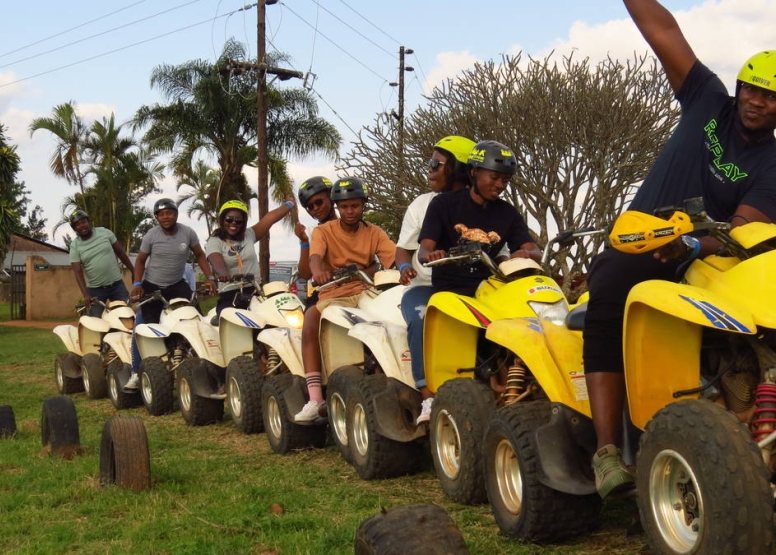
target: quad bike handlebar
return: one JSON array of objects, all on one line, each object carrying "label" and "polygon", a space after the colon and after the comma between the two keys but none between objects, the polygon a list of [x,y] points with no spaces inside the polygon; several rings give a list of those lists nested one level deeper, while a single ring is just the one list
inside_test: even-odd
[{"label": "quad bike handlebar", "polygon": [[357,280],[361,281],[370,287],[374,285],[373,280],[363,271],[358,269],[357,264],[349,264],[351,265],[336,269],[332,273],[332,280],[324,284],[319,284],[313,280],[311,283],[314,287],[318,287],[319,291],[328,289],[336,285],[350,281]]}]

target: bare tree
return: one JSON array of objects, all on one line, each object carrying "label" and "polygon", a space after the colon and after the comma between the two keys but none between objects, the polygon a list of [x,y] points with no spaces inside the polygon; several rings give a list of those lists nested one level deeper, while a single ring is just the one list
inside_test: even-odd
[{"label": "bare tree", "polygon": [[[398,152],[397,125],[383,116],[362,131],[358,140],[343,158],[338,169],[360,177],[370,185],[370,218],[396,238],[406,206],[417,194],[427,191],[425,163],[436,140],[455,133],[477,140],[495,139],[513,148],[518,160],[518,171],[504,196],[527,220],[541,246],[559,230],[605,226],[626,206],[677,122],[680,112],[662,71],[653,57],[639,56],[624,62],[608,59],[593,65],[588,59],[576,60],[572,55],[555,61],[551,55],[542,60],[526,59],[521,54],[479,64],[455,80],[449,80],[431,93],[426,103],[405,120],[405,152]],[[553,271],[563,278],[564,289],[568,292],[575,277],[583,273],[593,254],[600,249],[604,237],[591,238],[555,259]]]}]

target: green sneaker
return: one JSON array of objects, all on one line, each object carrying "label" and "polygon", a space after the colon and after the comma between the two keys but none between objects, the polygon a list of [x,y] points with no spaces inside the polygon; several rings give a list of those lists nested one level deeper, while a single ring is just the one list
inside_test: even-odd
[{"label": "green sneaker", "polygon": [[597,490],[601,498],[605,498],[613,493],[620,493],[625,491],[634,487],[635,480],[633,475],[625,466],[621,458],[621,452],[613,445],[609,444],[600,449],[593,457],[592,463],[595,474]]}]

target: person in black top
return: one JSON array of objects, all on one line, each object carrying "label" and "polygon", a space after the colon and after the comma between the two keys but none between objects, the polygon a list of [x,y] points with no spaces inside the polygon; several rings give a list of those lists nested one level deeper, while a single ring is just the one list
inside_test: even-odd
[{"label": "person in black top", "polygon": [[[515,156],[508,147],[495,141],[481,141],[473,149],[467,162],[471,166],[472,187],[455,192],[436,196],[429,205],[419,236],[418,258],[422,262],[437,260],[446,256],[446,251],[457,244],[461,234],[454,228],[460,223],[471,229],[477,228],[486,233],[495,232],[499,238],[485,249],[494,259],[506,242],[512,257],[540,259],[541,253],[533,239],[524,220],[513,206],[499,197],[516,171],[517,164]],[[444,265],[432,268],[432,285],[415,287],[411,298],[412,306],[406,306],[403,298],[402,310],[408,325],[408,342],[412,359],[413,376],[423,398],[422,411],[416,423],[428,422],[434,397],[425,385],[425,374],[423,366],[423,322],[426,306],[431,295],[440,291],[449,291],[472,297],[480,283],[490,275],[489,269],[481,265],[468,266]]]},{"label": "person in black top", "polygon": [[[729,220],[733,227],[752,221],[771,222],[776,218],[776,142],[774,138],[776,123],[776,51],[761,52],[746,62],[738,76],[735,96],[731,98],[720,80],[698,60],[670,12],[655,0],[623,0],[631,17],[661,62],[682,109],[680,122],[632,201],[629,209],[650,213],[659,207],[680,206],[685,199],[702,197],[709,216],[719,221]],[[590,296],[584,331],[584,359],[586,380],[597,441],[597,451],[593,458],[597,489],[601,497],[632,488],[635,480],[622,461],[619,446],[621,442],[625,387],[622,347],[622,326],[627,295],[635,284],[650,279],[675,280],[679,265],[689,259],[714,253],[722,246],[713,237],[702,236],[674,241],[652,253],[631,256],[608,248],[593,260],[588,276]]]}]

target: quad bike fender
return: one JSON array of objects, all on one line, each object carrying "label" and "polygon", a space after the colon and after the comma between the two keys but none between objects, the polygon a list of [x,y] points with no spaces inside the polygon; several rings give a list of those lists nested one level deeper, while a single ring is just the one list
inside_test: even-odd
[{"label": "quad bike fender", "polygon": [[393,378],[411,387],[414,383],[409,360],[402,360],[408,358],[402,356],[408,349],[406,329],[387,322],[363,322],[355,325],[348,331],[348,335],[358,340],[368,347],[382,370],[389,378]]},{"label": "quad bike fender", "polygon": [[301,331],[293,328],[270,328],[260,331],[257,337],[258,341],[266,345],[275,351],[292,374],[304,378],[305,374],[302,362],[301,349]]},{"label": "quad bike fender", "polygon": [[159,324],[138,324],[135,329],[135,337],[142,360],[149,357],[163,357],[167,352],[167,348],[164,340],[169,336],[169,330],[165,327]]},{"label": "quad bike fender", "polygon": [[131,364],[131,334],[129,333],[119,331],[115,331],[105,335],[103,340],[107,345],[113,349],[119,359],[124,363]]},{"label": "quad bike fender", "polygon": [[376,430],[379,434],[392,440],[406,443],[427,435],[427,426],[416,426],[415,421],[420,412],[422,397],[419,391],[397,380],[389,378],[386,383],[386,387],[380,392],[371,398],[377,416],[376,423]]},{"label": "quad bike fender", "polygon": [[78,330],[75,326],[67,324],[68,325],[58,325],[53,329],[53,333],[59,337],[67,350],[81,356],[83,354],[81,350],[78,335]]},{"label": "quad bike fender", "polygon": [[491,314],[492,310],[488,305],[477,299],[450,292],[441,292],[433,294],[428,304],[426,315],[427,318],[432,310],[442,312],[451,317],[467,325],[482,328],[488,327],[493,319]]},{"label": "quad bike fender", "polygon": [[493,322],[486,332],[486,338],[508,349],[522,360],[551,401],[563,404],[577,412],[589,417],[590,410],[582,360],[582,338],[580,333],[538,318],[514,318]]},{"label": "quad bike fender", "polygon": [[396,285],[374,297],[367,295],[363,295],[358,307],[370,315],[372,320],[378,319],[383,322],[389,322],[395,325],[406,327],[406,323],[401,312],[401,299],[408,286],[400,285]]},{"label": "quad bike fender", "polygon": [[555,490],[574,495],[588,495],[596,492],[595,481],[590,462],[592,456],[596,449],[596,435],[591,419],[560,403],[552,403],[551,417],[548,423],[536,429],[537,445],[541,446],[538,452],[540,460],[538,478],[541,483]]},{"label": "quad bike fender", "polygon": [[323,311],[320,324],[319,338],[324,376],[328,376],[338,368],[350,365],[357,365],[364,362],[364,344],[358,339],[349,335],[350,329],[358,323],[368,323],[371,319],[368,314],[360,309],[338,306],[329,306]]},{"label": "quad bike fender", "polygon": [[224,365],[236,357],[244,355],[252,355],[255,336],[261,328],[254,313],[247,310],[228,307],[221,312],[218,330]]},{"label": "quad bike fender", "polygon": [[225,366],[217,330],[212,326],[200,319],[194,319],[190,320],[183,320],[176,323],[172,329],[172,332],[183,336],[199,357],[208,361],[217,366],[221,367]]},{"label": "quad bike fender", "polygon": [[101,348],[103,335],[110,330],[109,324],[101,318],[89,316],[81,316],[79,319],[78,331],[79,339],[79,344],[83,354],[92,353],[99,353]]},{"label": "quad bike fender", "polygon": [[[705,327],[741,334],[754,334],[757,328],[750,313],[713,292],[690,285],[654,280],[636,285],[630,292],[626,306],[624,329],[624,345],[625,375],[631,420],[636,427],[642,430],[655,413],[670,403],[681,399],[673,394],[678,391],[700,387],[700,358],[702,331]],[[697,398],[697,394],[693,394],[682,398]]]},{"label": "quad bike fender", "polygon": [[[459,369],[473,367],[476,361],[477,345],[479,335],[483,328],[479,325],[470,325],[448,314],[436,306],[428,305],[424,321],[424,347],[423,351],[426,385],[434,394],[442,384],[449,380],[462,377],[472,377],[473,374],[459,374]],[[433,299],[442,293],[432,296]]]},{"label": "quad bike fender", "polygon": [[212,362],[195,356],[188,364],[192,364],[191,381],[191,385],[192,393],[200,397],[211,398],[212,395],[218,394],[218,383],[224,383],[225,379],[225,369],[212,363]]},{"label": "quad bike fender", "polygon": [[[303,376],[295,375],[288,388],[283,391],[283,395],[288,411],[288,415],[294,415],[301,411],[307,401],[306,394],[306,382]],[[301,425],[314,424],[312,423],[297,423]]]}]

